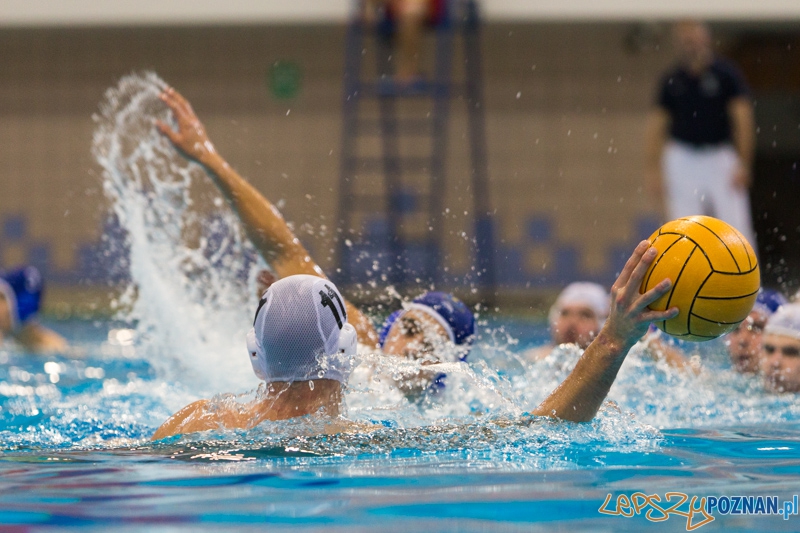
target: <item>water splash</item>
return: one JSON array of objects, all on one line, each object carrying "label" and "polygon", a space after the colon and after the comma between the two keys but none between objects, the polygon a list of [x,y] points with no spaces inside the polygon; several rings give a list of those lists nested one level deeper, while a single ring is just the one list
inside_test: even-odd
[{"label": "water splash", "polygon": [[247,365],[230,363],[244,360],[244,334],[252,311],[255,307],[252,287],[256,264],[254,249],[243,236],[235,215],[228,209],[198,165],[186,161],[154,127],[154,119],[171,123],[171,113],[158,96],[167,85],[153,73],[127,75],[114,87],[109,89],[97,115],[92,151],[103,172],[103,185],[113,213],[126,233],[125,242],[117,244],[128,249],[131,283],[124,293],[121,317],[136,324],[138,347],[167,379],[179,378],[185,383],[193,383],[202,390],[218,391],[222,388],[243,389],[256,383]]},{"label": "water splash", "polygon": [[[684,348],[698,352],[703,366],[698,374],[673,368],[662,360],[657,360],[650,351],[641,344],[634,346],[622,366],[608,396],[622,411],[630,414],[643,423],[659,428],[708,428],[747,424],[797,422],[800,418],[800,406],[796,401],[796,395],[786,394],[780,395],[766,392],[759,376],[744,376],[731,369],[722,341],[700,345],[686,344]],[[551,350],[546,357],[534,362],[526,360],[523,353],[520,357],[519,366],[507,376],[510,382],[514,401],[523,408],[532,409],[551,391],[568,376],[582,353],[575,345],[562,345]]]}]

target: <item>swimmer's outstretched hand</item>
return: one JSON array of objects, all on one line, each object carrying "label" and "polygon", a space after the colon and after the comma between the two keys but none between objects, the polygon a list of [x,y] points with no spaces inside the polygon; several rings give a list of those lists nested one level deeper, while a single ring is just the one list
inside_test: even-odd
[{"label": "swimmer's outstretched hand", "polygon": [[677,307],[673,307],[665,311],[653,311],[647,307],[669,291],[672,283],[669,279],[665,279],[645,294],[640,293],[641,284],[650,265],[656,257],[656,249],[650,246],[649,241],[642,241],[636,248],[611,289],[611,306],[609,316],[601,332],[626,346],[630,347],[645,334],[650,323],[676,317],[679,311]]},{"label": "swimmer's outstretched hand", "polygon": [[155,124],[158,130],[171,141],[173,145],[187,157],[203,164],[208,164],[210,156],[216,155],[216,150],[210,141],[203,125],[186,99],[172,87],[168,87],[161,93],[160,98],[172,111],[176,119],[178,127],[177,131],[173,130],[169,125],[157,119]]},{"label": "swimmer's outstretched hand", "polygon": [[596,414],[606,397],[629,350],[646,331],[650,322],[672,318],[679,313],[676,307],[665,311],[652,311],[646,307],[666,293],[671,286],[670,280],[666,279],[644,294],[638,292],[645,274],[656,255],[655,249],[651,248],[648,241],[642,241],[636,248],[611,289],[612,301],[609,317],[598,335],[586,349],[571,373],[547,399],[533,411],[533,415],[553,417],[574,422],[590,421]]}]

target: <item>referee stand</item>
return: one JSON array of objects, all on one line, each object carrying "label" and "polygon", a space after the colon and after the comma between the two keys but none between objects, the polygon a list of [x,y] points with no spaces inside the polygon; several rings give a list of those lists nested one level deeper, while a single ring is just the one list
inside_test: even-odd
[{"label": "referee stand", "polygon": [[[369,281],[365,273],[383,275],[382,280],[398,288],[432,284],[437,287],[448,282],[444,277],[442,264],[445,230],[442,220],[447,184],[448,125],[451,100],[461,96],[467,111],[470,180],[473,222],[472,259],[475,275],[464,280],[480,291],[479,299],[491,304],[495,291],[494,234],[489,191],[480,44],[480,21],[476,0],[450,0],[444,3],[444,12],[434,26],[433,73],[410,82],[397,82],[390,71],[392,23],[385,18],[368,27],[358,15],[349,24],[346,43],[343,101],[343,127],[338,210],[339,226],[343,232],[338,243],[339,283],[349,284]],[[430,146],[429,154],[421,157],[401,155],[401,144],[422,141]],[[397,110],[402,103],[411,100],[428,102],[430,111],[416,116]],[[453,61],[456,42],[461,43],[465,66],[462,79],[455,80]],[[366,75],[367,45],[374,44],[377,76]],[[426,220],[423,235],[412,235],[411,218],[424,213]],[[360,148],[365,144],[379,147],[380,156],[362,154]],[[412,185],[410,175],[417,173],[425,176]],[[359,175],[381,176],[367,183]],[[368,104],[377,109],[377,116],[364,110]]]}]

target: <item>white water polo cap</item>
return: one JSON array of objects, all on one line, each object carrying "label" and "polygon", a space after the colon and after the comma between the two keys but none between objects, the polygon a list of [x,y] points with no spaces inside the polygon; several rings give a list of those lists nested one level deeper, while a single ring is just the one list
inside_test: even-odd
[{"label": "white water polo cap", "polygon": [[764,329],[764,334],[789,337],[795,339],[800,340],[800,304],[796,303],[791,303],[780,306],[774,314],[768,318],[766,325]]},{"label": "white water polo cap", "polygon": [[601,327],[607,318],[610,310],[610,296],[604,287],[596,283],[590,282],[573,282],[563,289],[552,306],[549,313],[549,321],[552,326],[555,323],[563,308],[570,305],[579,305],[587,307],[593,311]]},{"label": "white water polo cap", "polygon": [[283,381],[287,382],[329,379],[345,383],[352,367],[357,345],[356,331],[347,321],[345,302],[335,285],[326,279],[310,275],[293,275],[273,283],[262,296],[256,314],[253,327],[247,335],[249,357],[255,373],[259,378],[268,382]]}]

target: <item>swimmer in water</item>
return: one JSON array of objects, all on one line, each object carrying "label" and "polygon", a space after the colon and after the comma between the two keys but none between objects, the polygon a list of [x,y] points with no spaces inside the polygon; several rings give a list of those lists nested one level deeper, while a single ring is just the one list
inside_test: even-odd
[{"label": "swimmer in water", "polygon": [[[174,114],[177,124],[177,131],[159,120],[155,125],[184,156],[202,165],[240,219],[251,241],[279,279],[290,275],[303,274],[325,277],[321,268],[317,265],[291,230],[276,207],[263,196],[228,164],[215,149],[199,119],[186,99],[172,88],[167,88],[160,97]],[[366,346],[380,348],[386,354],[423,360],[423,364],[434,362],[463,360],[469,350],[475,332],[474,317],[464,303],[450,295],[431,291],[417,298],[399,313],[394,314],[379,334],[368,317],[349,303],[345,302],[350,322],[355,328],[360,342]],[[433,372],[422,372],[415,378],[398,383],[407,394],[416,395],[440,381],[441,374]]]},{"label": "swimmer in water", "polygon": [[725,344],[732,362],[736,371],[741,373],[754,375],[759,373],[761,365],[762,335],[768,319],[777,311],[779,307],[787,303],[786,298],[778,292],[770,289],[762,289],[759,293],[755,304],[748,316],[739,326],[725,337]]},{"label": "swimmer in water", "polygon": [[40,307],[43,291],[43,280],[37,268],[29,266],[0,274],[0,343],[8,336],[12,338],[26,350],[39,353],[50,353],[64,351],[67,347],[67,343],[63,337],[38,323],[36,319]]},{"label": "swimmer in water", "polygon": [[774,392],[787,393],[800,393],[800,303],[790,303],[781,306],[767,319],[762,338],[762,350],[760,364],[766,388]]},{"label": "swimmer in water", "polygon": [[534,361],[542,359],[551,353],[554,347],[564,344],[573,344],[582,349],[586,349],[599,331],[608,315],[610,303],[609,295],[601,285],[590,282],[573,282],[563,289],[550,309],[548,317],[551,343],[528,351],[525,355],[527,359]]},{"label": "swimmer in water", "polygon": [[[292,275],[275,282],[263,293],[256,311],[253,329],[247,335],[248,354],[255,374],[267,383],[265,393],[246,405],[232,399],[196,401],[177,412],[159,427],[151,439],[158,440],[172,435],[217,429],[249,429],[264,421],[275,421],[316,414],[336,420],[342,411],[343,393],[356,351],[356,331],[348,322],[348,314],[342,297],[335,285],[326,279],[310,275]],[[334,424],[333,431],[345,429],[342,424]]]}]

